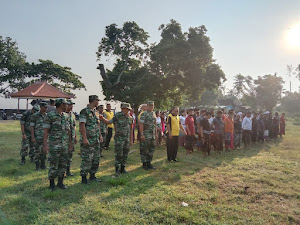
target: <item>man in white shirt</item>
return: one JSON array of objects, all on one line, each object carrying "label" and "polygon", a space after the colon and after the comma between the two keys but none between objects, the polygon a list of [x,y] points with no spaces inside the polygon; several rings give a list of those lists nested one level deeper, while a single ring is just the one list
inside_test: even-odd
[{"label": "man in white shirt", "polygon": [[[185,120],[187,116],[187,113],[185,109],[184,108],[181,112],[180,118],[180,122],[183,128],[186,129]],[[184,135],[181,134],[179,138],[179,145],[182,147],[184,147]]]},{"label": "man in white shirt", "polygon": [[251,112],[248,111],[246,114],[246,116],[243,120],[242,125],[242,129],[243,141],[246,147],[251,143],[252,126]]}]

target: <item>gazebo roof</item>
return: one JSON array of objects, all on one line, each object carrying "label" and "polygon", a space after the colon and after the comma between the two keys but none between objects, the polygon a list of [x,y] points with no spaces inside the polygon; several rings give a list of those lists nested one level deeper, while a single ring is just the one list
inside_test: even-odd
[{"label": "gazebo roof", "polygon": [[74,96],[73,95],[69,95],[59,90],[46,82],[37,82],[25,88],[24,89],[10,95],[12,98],[16,98],[33,99],[31,98],[37,99],[41,99],[46,98],[44,99],[53,98],[74,98]]}]

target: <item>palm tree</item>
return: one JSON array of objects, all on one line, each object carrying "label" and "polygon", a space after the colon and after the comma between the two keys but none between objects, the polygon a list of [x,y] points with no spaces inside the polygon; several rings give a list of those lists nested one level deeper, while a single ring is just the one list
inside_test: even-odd
[{"label": "palm tree", "polygon": [[253,86],[253,80],[251,76],[244,76],[241,74],[237,74],[234,78],[234,87],[235,93],[237,96],[241,96],[243,94],[248,94],[251,90]]}]

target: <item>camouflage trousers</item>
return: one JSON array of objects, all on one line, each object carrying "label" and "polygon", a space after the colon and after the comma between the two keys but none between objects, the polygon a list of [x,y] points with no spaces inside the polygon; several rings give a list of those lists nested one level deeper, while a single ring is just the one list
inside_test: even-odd
[{"label": "camouflage trousers", "polygon": [[146,139],[140,143],[140,150],[141,162],[143,163],[150,162],[152,161],[155,148],[155,139],[153,138],[149,138],[151,139]]},{"label": "camouflage trousers", "polygon": [[26,133],[26,138],[24,141],[22,138],[21,147],[20,156],[22,157],[26,157],[28,154],[28,148],[30,149],[29,152],[29,156],[30,158],[34,157],[34,145],[31,141],[31,135],[28,133]]},{"label": "camouflage trousers", "polygon": [[104,141],[100,143],[100,152],[101,154],[103,149],[104,149],[106,141],[106,133],[101,133],[103,140]]},{"label": "camouflage trousers", "polygon": [[68,151],[67,166],[67,167],[71,167],[70,166],[72,162],[72,160],[74,149],[74,142],[73,144],[73,150],[72,151]]},{"label": "camouflage trousers", "polygon": [[80,169],[81,167],[80,175],[82,176],[86,176],[89,174],[87,173],[93,174],[97,173],[99,167],[100,157],[100,143],[93,143],[95,144],[85,145],[81,144],[80,148],[81,152],[81,159],[82,157],[81,165]]},{"label": "camouflage trousers", "polygon": [[115,165],[116,167],[120,167],[122,165],[126,166],[129,151],[130,141],[128,137],[116,137],[116,136],[114,137],[115,143]]},{"label": "camouflage trousers", "polygon": [[68,149],[66,148],[61,147],[57,148],[58,147],[53,148],[50,147],[48,158],[49,163],[50,165],[48,175],[49,179],[54,179],[57,177],[63,177],[65,173],[67,165],[68,153]]},{"label": "camouflage trousers", "polygon": [[44,160],[46,159],[46,155],[43,150],[43,140],[36,140],[36,143],[34,143],[34,158],[36,162],[39,161]]}]

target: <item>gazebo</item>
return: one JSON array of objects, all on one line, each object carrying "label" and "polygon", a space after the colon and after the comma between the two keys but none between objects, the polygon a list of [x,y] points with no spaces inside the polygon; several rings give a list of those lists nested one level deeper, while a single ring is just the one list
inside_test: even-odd
[{"label": "gazebo", "polygon": [[19,109],[19,100],[22,99],[27,99],[26,109],[28,109],[28,99],[48,99],[65,98],[69,99],[75,97],[72,95],[67,94],[59,90],[46,82],[37,82],[15,93],[10,94],[10,97],[14,98],[18,98],[18,111]]}]

